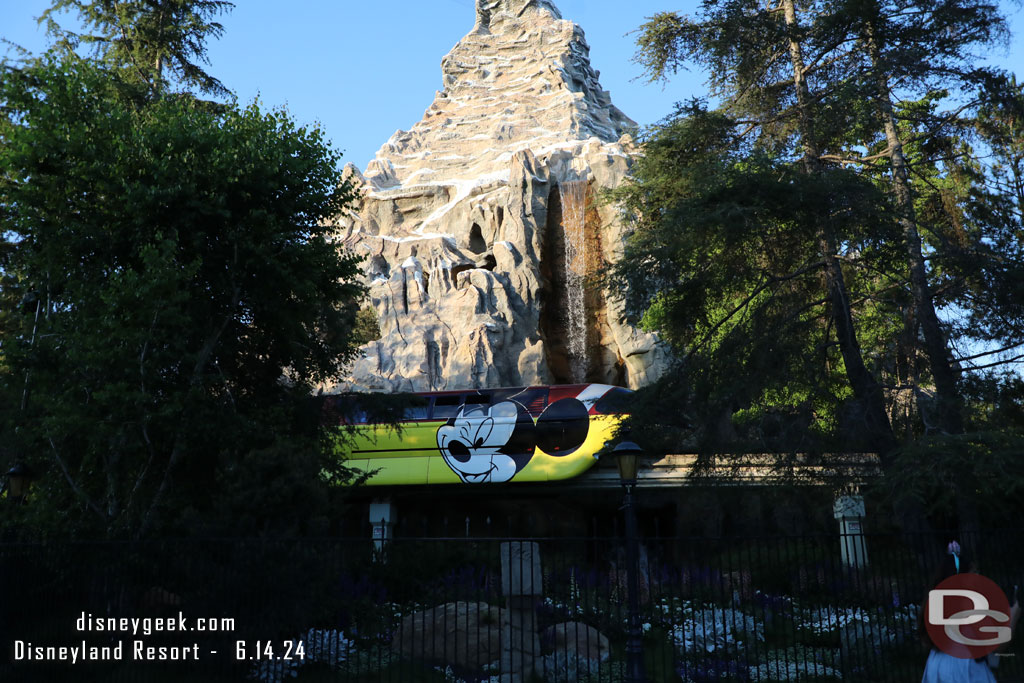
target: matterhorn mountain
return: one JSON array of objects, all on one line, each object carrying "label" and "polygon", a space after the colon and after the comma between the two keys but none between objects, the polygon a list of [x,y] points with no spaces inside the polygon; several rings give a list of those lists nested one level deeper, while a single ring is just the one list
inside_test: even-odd
[{"label": "matterhorn mountain", "polygon": [[362,194],[356,210],[338,218],[338,231],[347,248],[365,257],[364,268],[382,337],[365,346],[340,390],[420,391],[593,381],[635,387],[654,381],[667,361],[665,348],[655,337],[621,322],[621,309],[589,282],[589,276],[620,253],[624,229],[617,208],[601,200],[602,191],[622,183],[629,169],[635,123],[614,106],[591,65],[583,30],[563,18],[550,0],[477,0],[475,26],[441,61],[443,86],[418,122],[388,139],[362,174],[352,165],[346,167]]}]

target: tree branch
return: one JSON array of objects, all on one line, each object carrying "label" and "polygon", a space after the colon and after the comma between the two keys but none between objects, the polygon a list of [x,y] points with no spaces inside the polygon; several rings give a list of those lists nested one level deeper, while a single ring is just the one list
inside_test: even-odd
[{"label": "tree branch", "polygon": [[[187,389],[190,390],[197,385],[219,339],[234,315],[234,308],[237,304],[240,293],[240,286],[236,285],[230,299],[232,307],[224,317],[219,326],[206,341],[197,356]],[[160,483],[140,526],[138,532],[138,536],[143,536],[152,522],[154,513],[169,487],[170,475],[180,460],[184,451],[181,439],[180,425],[174,440],[174,444]],[[237,260],[237,245],[236,247],[236,262]]]},{"label": "tree branch", "polygon": [[708,343],[719,329],[747,306],[750,302],[771,285],[797,278],[813,270],[824,266],[825,262],[815,262],[797,270],[785,276],[770,276],[741,302],[734,307],[729,313],[717,322],[699,342],[695,343],[687,353],[686,358],[692,357],[694,351]]},{"label": "tree branch", "polygon": [[1020,363],[1024,362],[1024,354],[1020,354],[1009,359],[994,362],[978,366],[973,365],[965,368],[960,368],[962,372],[979,370],[1002,365]]},{"label": "tree branch", "polygon": [[960,362],[967,361],[986,356],[992,355],[1013,349],[1024,345],[1024,342],[1018,342],[1018,343],[994,350],[954,359],[954,362]]},{"label": "tree branch", "polygon": [[88,496],[78,485],[74,480],[55,446],[51,436],[47,439],[53,453],[54,457],[71,488],[86,504],[92,511],[96,513],[105,524],[110,521],[103,512]]}]

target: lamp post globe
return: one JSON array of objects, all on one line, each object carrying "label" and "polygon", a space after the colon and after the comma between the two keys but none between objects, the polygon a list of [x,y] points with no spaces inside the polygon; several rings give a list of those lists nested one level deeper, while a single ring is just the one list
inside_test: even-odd
[{"label": "lamp post globe", "polygon": [[617,444],[613,450],[613,454],[615,457],[621,483],[625,486],[632,486],[636,483],[640,457],[643,452],[642,448],[632,441],[624,441]]},{"label": "lamp post globe", "polygon": [[30,468],[19,461],[5,473],[8,487],[8,494],[13,501],[21,503],[26,499],[33,474]]}]

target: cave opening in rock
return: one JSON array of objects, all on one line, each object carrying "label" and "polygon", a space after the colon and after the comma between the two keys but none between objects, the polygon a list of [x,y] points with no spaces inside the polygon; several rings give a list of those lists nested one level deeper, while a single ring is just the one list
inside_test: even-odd
[{"label": "cave opening in rock", "polygon": [[484,239],[482,235],[482,229],[477,223],[473,223],[470,231],[469,242],[469,250],[476,254],[483,254],[487,249],[486,241]]},{"label": "cave opening in rock", "polygon": [[379,278],[388,279],[390,275],[390,267],[383,255],[379,254],[375,254],[370,261],[369,274],[372,279]]},{"label": "cave opening in rock", "polygon": [[475,267],[471,264],[462,263],[452,266],[450,271],[451,275],[451,288],[458,288],[459,275],[463,272],[474,268]]}]

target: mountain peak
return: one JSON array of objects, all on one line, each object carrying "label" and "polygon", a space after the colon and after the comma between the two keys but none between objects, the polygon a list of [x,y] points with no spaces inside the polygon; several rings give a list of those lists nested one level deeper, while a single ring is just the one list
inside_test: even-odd
[{"label": "mountain peak", "polygon": [[359,189],[359,204],[336,218],[339,238],[346,247],[364,257],[364,275],[380,329],[380,338],[364,346],[340,390],[411,391],[592,382],[637,387],[655,380],[667,362],[667,349],[653,336],[628,325],[620,302],[587,285],[589,276],[620,255],[626,230],[620,208],[599,199],[605,190],[619,186],[628,175],[634,145],[626,133],[636,125],[614,106],[591,65],[583,30],[562,18],[551,0],[477,0],[475,25],[441,61],[443,85],[418,123],[388,139],[362,175],[352,166],[349,176]]},{"label": "mountain peak", "polygon": [[545,13],[553,19],[562,19],[561,14],[550,0],[476,0],[476,7],[477,22],[474,28],[474,33],[500,33],[521,22],[524,17],[529,18]]},{"label": "mountain peak", "polygon": [[637,125],[611,103],[610,94],[601,88],[598,72],[591,67],[588,46],[581,28],[563,18],[551,0],[476,0],[476,26],[441,60],[443,86],[420,120],[408,131],[399,130],[382,147],[366,169],[366,178],[381,188],[473,177],[508,168],[508,160],[517,152],[529,148],[535,153],[593,138],[612,143]]}]

